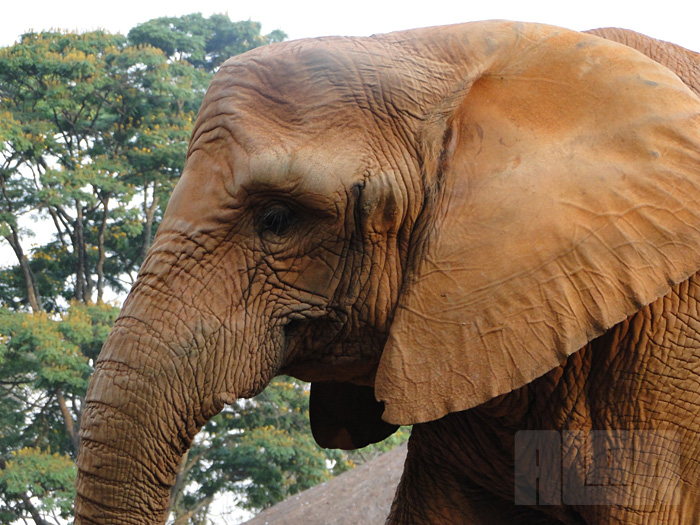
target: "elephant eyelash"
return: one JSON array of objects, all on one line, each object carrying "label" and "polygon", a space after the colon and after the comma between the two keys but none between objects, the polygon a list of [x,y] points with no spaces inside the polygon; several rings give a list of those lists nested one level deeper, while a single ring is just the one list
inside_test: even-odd
[{"label": "elephant eyelash", "polygon": [[280,204],[275,204],[265,209],[260,215],[258,220],[259,230],[261,234],[269,232],[276,236],[281,236],[288,232],[291,227],[296,221],[296,215],[288,206]]}]

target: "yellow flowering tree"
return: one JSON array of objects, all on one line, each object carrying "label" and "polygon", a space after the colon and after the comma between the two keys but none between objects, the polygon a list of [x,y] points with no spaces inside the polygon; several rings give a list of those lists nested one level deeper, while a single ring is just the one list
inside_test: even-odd
[{"label": "yellow flowering tree", "polygon": [[75,302],[62,314],[50,315],[44,312],[16,312],[0,307],[0,523],[12,523],[19,519],[31,519],[36,523],[50,523],[51,518],[61,517],[67,519],[72,511],[74,465],[78,444],[78,423],[91,366],[115,319],[118,308],[104,304],[91,305]]},{"label": "yellow flowering tree", "polygon": [[[192,121],[211,76],[185,62],[171,61],[161,50],[147,45],[132,45],[124,36],[97,31],[82,34],[59,32],[28,33],[16,44],[0,51],[0,234],[14,251],[18,264],[12,268],[13,278],[4,279],[0,299],[16,308],[23,305],[35,310],[56,310],[59,300],[101,301],[107,288],[121,293],[137,268],[150,243],[157,217],[183,166]],[[30,225],[36,220],[53,235],[44,237],[32,253],[27,254],[22,242],[33,232]]]}]

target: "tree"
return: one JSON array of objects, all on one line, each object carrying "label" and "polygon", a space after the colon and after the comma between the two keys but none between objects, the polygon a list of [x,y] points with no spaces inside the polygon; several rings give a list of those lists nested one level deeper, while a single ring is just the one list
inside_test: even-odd
[{"label": "tree", "polygon": [[[15,252],[24,282],[24,290],[14,290],[15,297],[3,297],[6,303],[26,302],[33,310],[58,307],[50,298],[102,300],[107,285],[119,292],[125,291],[119,276],[133,274],[149,245],[158,207],[181,171],[193,118],[210,76],[184,63],[170,63],[160,50],[147,46],[129,46],[125,38],[99,31],[81,34],[54,32],[25,34],[20,43],[0,51],[0,132],[4,149],[0,152],[0,232]],[[31,212],[48,219],[55,229],[54,240],[35,251],[36,267],[42,259],[56,262],[47,275],[53,282],[38,282],[37,273],[21,248],[21,217]],[[142,216],[137,219],[132,201],[140,197]],[[125,246],[137,244],[141,248],[129,253]],[[43,296],[49,304],[40,304]]]},{"label": "tree", "polygon": [[184,60],[196,67],[212,73],[228,58],[245,52],[258,46],[283,41],[287,35],[278,29],[267,35],[260,35],[261,23],[250,21],[232,22],[227,15],[215,14],[206,19],[199,13],[179,17],[164,17],[151,20],[132,29],[129,33],[129,40],[135,44],[146,44],[162,50],[167,56],[173,59]]},{"label": "tree", "polygon": [[285,376],[275,379],[261,394],[250,400],[241,400],[212,419],[198,435],[181,467],[177,483],[171,493],[171,507],[173,524],[203,524],[202,518],[217,495],[227,492],[237,496],[239,507],[253,511],[262,510],[294,494],[323,482],[398,445],[408,438],[409,432],[404,427],[386,441],[352,452],[322,449],[314,442],[309,425],[309,385]]},{"label": "tree", "polygon": [[78,444],[78,423],[89,376],[92,370],[91,362],[97,355],[116,317],[118,308],[107,305],[89,305],[73,302],[64,314],[54,318],[44,312],[26,313],[0,308],[0,523],[11,523],[19,519],[33,519],[34,523],[57,522],[57,516],[67,519],[72,513],[73,485]]},{"label": "tree", "polygon": [[[98,31],[84,34],[53,32],[24,34],[20,43],[0,50],[0,234],[15,254],[18,265],[0,270],[0,375],[0,521],[8,523],[25,518],[41,523],[71,515],[80,412],[91,366],[115,318],[118,309],[101,303],[106,287],[123,292],[122,276],[135,272],[150,242],[150,232],[181,168],[194,115],[211,75],[184,63],[170,62],[160,50],[147,46],[131,46],[124,37]],[[33,233],[28,218],[33,215],[44,225],[53,225],[54,238],[27,252],[22,242]]]},{"label": "tree", "polygon": [[[18,44],[0,50],[0,233],[16,256],[17,266],[1,269],[0,273],[0,379],[0,521],[9,523],[24,517],[42,523],[71,513],[80,413],[91,366],[116,316],[117,308],[102,303],[106,287],[123,293],[122,276],[134,273],[150,243],[151,231],[181,169],[192,122],[210,76],[187,63],[171,62],[161,51],[149,46],[131,46],[124,37],[98,31],[81,34],[57,32],[27,33]],[[54,237],[27,253],[22,242],[33,233],[27,219],[32,216],[54,228]]]}]

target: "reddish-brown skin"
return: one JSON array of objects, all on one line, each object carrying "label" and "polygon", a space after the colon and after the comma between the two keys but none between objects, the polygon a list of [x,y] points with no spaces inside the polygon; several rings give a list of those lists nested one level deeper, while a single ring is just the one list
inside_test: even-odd
[{"label": "reddish-brown skin", "polygon": [[615,28],[601,28],[588,31],[586,32],[591,34],[624,44],[637,50],[676,73],[685,84],[698,95],[700,95],[700,53],[689,50],[675,44],[651,38],[647,36],[630,30]]},{"label": "reddish-brown skin", "polygon": [[425,523],[568,523],[645,524],[668,523],[697,523],[700,518],[700,491],[695,451],[681,458],[674,498],[646,501],[640,506],[598,505],[540,506],[537,512],[525,506],[513,505],[514,435],[518,430],[552,430],[561,431],[585,429],[652,430],[697,446],[698,438],[696,403],[700,384],[700,339],[689,335],[698,333],[700,314],[700,276],[695,276],[678,285],[666,296],[654,302],[575,353],[561,366],[526,386],[469,411],[451,414],[438,421],[414,426],[404,476],[392,509],[392,523],[416,523],[414,511],[429,516]]},{"label": "reddish-brown skin", "polygon": [[[674,501],[669,502],[650,501],[638,507],[584,505],[563,507],[544,506],[536,510],[513,504],[514,436],[518,430],[640,429],[667,430],[686,443],[699,443],[698,395],[700,391],[700,277],[696,273],[689,280],[676,285],[669,294],[653,302],[587,345],[560,366],[530,384],[466,412],[454,413],[434,422],[415,425],[409,447],[409,455],[389,521],[393,523],[454,523],[495,524],[504,523],[613,523],[618,524],[697,523],[700,519],[700,477],[696,462],[699,452],[695,448],[683,458]],[[700,94],[700,54],[629,30],[606,28],[587,32],[632,47],[672,70],[695,94]]]},{"label": "reddish-brown skin", "polygon": [[[227,403],[259,393],[275,374],[288,373],[312,382],[311,425],[319,444],[349,448],[382,439],[398,424],[414,424],[406,466],[389,521],[395,523],[693,523],[700,520],[700,426],[695,415],[700,404],[700,293],[695,278],[700,262],[700,100],[672,72],[631,49],[593,36],[546,26],[505,22],[485,22],[352,39],[322,39],[267,46],[228,61],[217,75],[200,110],[184,169],[146,262],[97,363],[82,418],[75,523],[164,523],[179,461],[201,426]],[[514,441],[517,430],[593,430],[665,431],[677,442],[661,457],[679,470],[654,472],[674,482],[670,500],[651,492],[642,501],[602,505],[561,504],[535,507],[514,504]],[[624,41],[677,72],[687,84],[697,79],[697,55],[675,48],[660,56],[657,43],[635,34]],[[648,478],[639,462],[624,459],[615,474],[636,487]],[[562,447],[564,475],[579,481],[587,476],[570,463],[582,450],[579,443]],[[603,36],[624,40],[624,32],[603,30]]]}]

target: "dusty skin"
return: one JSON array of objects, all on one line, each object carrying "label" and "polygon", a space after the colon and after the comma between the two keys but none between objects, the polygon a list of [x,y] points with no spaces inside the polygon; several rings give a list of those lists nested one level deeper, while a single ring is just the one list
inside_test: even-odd
[{"label": "dusty skin", "polygon": [[[697,54],[632,33],[603,29],[601,35],[619,42],[548,26],[498,21],[405,31],[367,38],[331,38],[289,42],[261,48],[229,60],[217,74],[205,98],[192,135],[187,161],[151,250],[98,361],[82,419],[76,523],[163,524],[179,460],[200,427],[227,403],[259,393],[275,374],[287,373],[311,382],[311,427],[322,446],[352,448],[385,438],[400,424],[414,424],[404,473],[388,519],[390,523],[564,523],[687,524],[700,522],[700,277],[700,108]],[[529,501],[527,493],[540,479],[540,500]],[[602,446],[589,444],[591,431],[602,431]],[[558,468],[537,470],[536,455]]]}]

